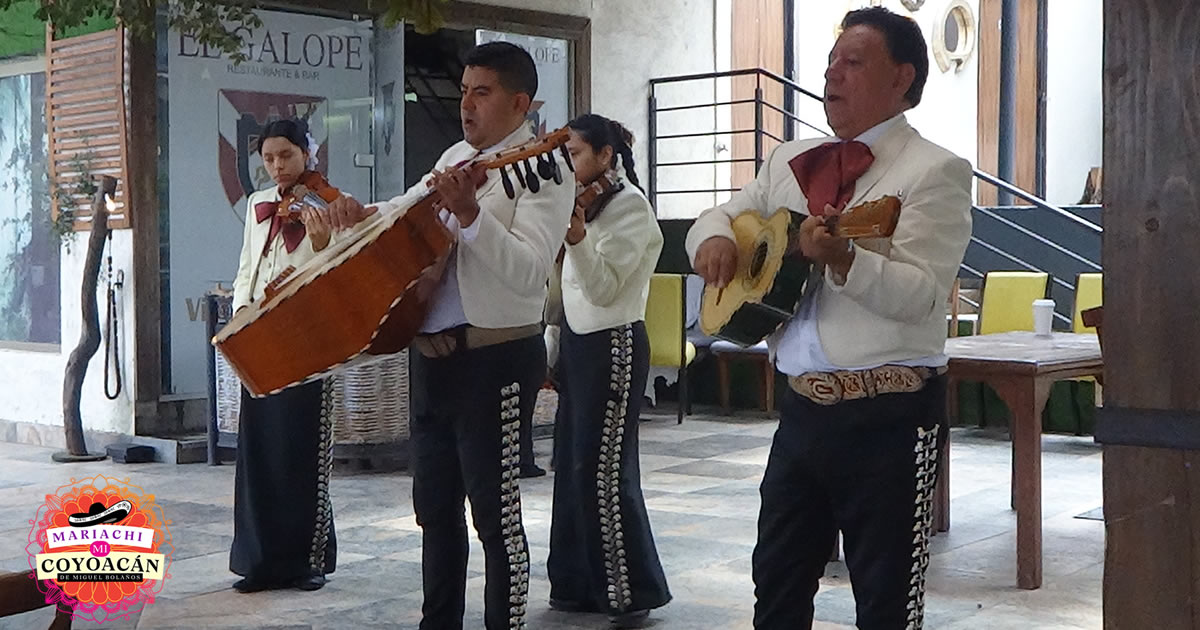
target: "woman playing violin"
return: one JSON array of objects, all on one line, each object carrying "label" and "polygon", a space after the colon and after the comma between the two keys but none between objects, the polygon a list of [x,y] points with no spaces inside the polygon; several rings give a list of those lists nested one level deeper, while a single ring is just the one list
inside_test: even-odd
[{"label": "woman playing violin", "polygon": [[[618,627],[633,626],[645,618],[650,610],[667,604],[671,597],[654,542],[641,488],[638,458],[638,419],[649,366],[649,345],[644,320],[650,280],[664,242],[651,206],[638,186],[631,147],[632,136],[621,124],[590,113],[571,122],[568,146],[578,183],[583,187],[567,232],[561,283],[563,319],[557,367],[560,412],[555,423],[555,477],[548,573],[551,584],[550,607],[568,611],[607,612]],[[619,162],[624,164],[624,176],[615,172]]]},{"label": "woman playing violin", "polygon": [[[235,475],[234,534],[230,558],[230,570],[244,577],[232,586],[241,593],[286,588],[317,590],[325,584],[325,575],[335,570],[336,543],[328,484],[331,469],[332,421],[331,397],[321,380],[255,399],[243,388]],[[315,170],[315,149],[302,121],[278,120],[264,126],[258,145],[265,167],[276,185],[249,195],[240,263],[234,285],[233,309],[238,310],[262,299],[266,285],[289,267],[298,268],[329,245],[334,234],[328,219],[309,205],[294,201],[303,186],[316,194],[336,198],[337,194]]]}]

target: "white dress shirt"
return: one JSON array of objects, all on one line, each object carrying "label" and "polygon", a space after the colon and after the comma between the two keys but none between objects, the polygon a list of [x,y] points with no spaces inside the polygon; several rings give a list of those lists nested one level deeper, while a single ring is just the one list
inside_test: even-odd
[{"label": "white dress shirt", "polygon": [[[829,361],[822,346],[818,332],[817,303],[820,298],[820,291],[814,291],[796,316],[786,324],[780,336],[777,352],[777,368],[785,374],[798,375],[811,371],[857,370],[878,367],[883,364],[865,365],[836,365]],[[872,147],[900,117],[899,115],[874,126],[853,139]],[[948,360],[944,354],[939,354],[908,360],[887,362],[900,365],[938,367],[946,365]],[[831,273],[827,268],[823,282],[834,282]]]},{"label": "white dress shirt", "polygon": [[[855,261],[840,285],[828,272],[815,286],[801,312],[766,339],[771,356],[781,371],[794,375],[813,370],[862,369],[887,364],[941,365],[946,337],[945,306],[971,235],[971,164],[920,136],[901,116],[864,135],[876,159],[856,182],[848,207],[886,195],[899,195],[902,209],[892,237],[854,240]],[[807,208],[807,201],[789,164],[795,156],[830,140],[823,138],[785,142],[771,150],[755,178],[723,204],[702,213],[689,230],[685,246],[693,262],[701,243],[714,236],[733,238],[731,220],[750,209],[767,218],[778,211]]]},{"label": "white dress shirt", "polygon": [[[537,194],[525,189],[512,178],[511,167],[506,167],[515,189],[511,199],[500,184],[501,176],[495,169],[487,171],[487,179],[475,192],[480,208],[479,216],[469,227],[461,229],[451,213],[443,212],[440,217],[458,238],[438,284],[434,289],[428,314],[420,329],[424,332],[436,332],[464,324],[488,328],[506,328],[541,322],[546,298],[546,286],[555,255],[562,242],[573,206],[574,184],[566,164],[556,150],[546,156],[556,161],[563,176],[562,183],[541,180]],[[498,144],[481,152],[464,141],[455,144],[443,153],[433,168],[443,170],[482,154],[486,155],[535,139],[528,124],[524,123]],[[374,204],[382,213],[403,212],[428,194],[427,182],[432,175],[428,174],[404,193],[390,200]]]}]

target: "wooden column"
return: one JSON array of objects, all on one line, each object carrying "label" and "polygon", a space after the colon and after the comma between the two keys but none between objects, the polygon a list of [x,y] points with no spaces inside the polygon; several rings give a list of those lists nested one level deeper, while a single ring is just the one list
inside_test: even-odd
[{"label": "wooden column", "polygon": [[[731,69],[761,68],[782,76],[784,59],[783,4],[780,0],[738,0],[732,3],[732,32]],[[760,83],[754,76],[736,77],[732,81],[732,100],[755,99],[757,86],[761,85],[763,101],[780,109],[784,106],[783,87],[773,81],[763,79]],[[755,129],[755,106],[750,104],[732,106],[732,130]],[[753,134],[734,134],[732,140],[731,158],[755,158],[755,139]],[[784,138],[784,117],[764,105],[762,109],[763,129],[778,138]],[[732,184],[734,188],[741,188],[755,177],[758,168],[752,163],[735,163],[732,167]],[[762,141],[763,158],[778,142],[765,136]]]},{"label": "wooden column", "polygon": [[[998,174],[1000,103],[1001,48],[1001,22],[1002,0],[980,0],[979,10],[977,56],[977,165],[980,170],[993,174]],[[996,205],[998,196],[996,188],[980,181],[976,191],[978,205]]]},{"label": "wooden column", "polygon": [[[1015,70],[1016,90],[1014,137],[1011,144],[1013,155],[1013,170],[1011,182],[1025,191],[1036,192],[1038,108],[1038,84],[1037,75],[1039,51],[1038,46],[1038,3],[1034,0],[1017,0],[1018,23],[1017,30],[1017,57]],[[1016,196],[1013,200],[1014,205],[1031,205],[1026,201]]]},{"label": "wooden column", "polygon": [[160,233],[158,191],[158,153],[156,47],[154,35],[143,38],[132,37],[129,44],[128,73],[129,90],[128,155],[128,188],[131,205],[137,217],[133,224],[132,244],[133,260],[132,278],[136,299],[134,305],[135,337],[132,345],[136,358],[133,385],[135,408],[135,434],[142,435],[154,432],[158,415],[158,403],[162,390],[161,314],[162,310],[160,263]]},{"label": "wooden column", "polygon": [[[1001,75],[1004,63],[1012,63],[1016,90],[1012,114],[1014,118],[1014,135],[1009,144],[1012,155],[1013,172],[1010,181],[1017,186],[1032,193],[1036,187],[1038,108],[1037,79],[1038,57],[1038,4],[1033,0],[980,0],[978,30],[977,139],[977,165],[983,171],[999,176]],[[1002,58],[1002,13],[1006,1],[1016,2],[1017,23],[1014,30],[1016,55],[1015,61]],[[980,182],[977,188],[977,204],[992,205],[997,204],[998,192],[994,186]],[[1028,205],[1026,201],[1014,197],[1013,204]]]},{"label": "wooden column", "polygon": [[1104,0],[1104,167],[1112,176],[1104,179],[1105,402],[1096,439],[1104,444],[1104,506],[1106,533],[1104,589],[1104,627],[1108,630],[1167,630],[1200,628],[1200,320],[1195,314],[1200,300],[1200,96],[1200,17],[1191,3],[1178,0]]}]

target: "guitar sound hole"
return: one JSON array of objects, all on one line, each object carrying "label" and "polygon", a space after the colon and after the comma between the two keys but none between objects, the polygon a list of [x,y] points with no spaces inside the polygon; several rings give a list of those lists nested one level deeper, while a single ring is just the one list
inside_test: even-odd
[{"label": "guitar sound hole", "polygon": [[768,248],[766,243],[759,243],[755,249],[750,264],[749,273],[752,278],[757,278],[761,273],[766,262]]}]

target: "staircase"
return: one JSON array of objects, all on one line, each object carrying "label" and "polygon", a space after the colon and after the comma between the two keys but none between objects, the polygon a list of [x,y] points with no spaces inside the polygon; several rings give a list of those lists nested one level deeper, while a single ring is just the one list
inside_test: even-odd
[{"label": "staircase", "polygon": [[[736,169],[740,164],[752,162],[756,172],[772,145],[796,138],[829,135],[823,119],[817,123],[821,97],[778,75],[760,68],[651,79],[649,102],[648,196],[656,208],[672,195],[720,195],[734,190],[729,174],[720,169]],[[977,169],[973,172],[979,186],[991,185],[1032,205],[1010,206],[972,206],[973,232],[959,275],[963,287],[976,288],[986,272],[996,270],[1045,271],[1052,276],[1051,296],[1056,302],[1056,328],[1070,328],[1076,277],[1079,273],[1101,271],[1102,206],[1057,207],[1001,179]],[[735,107],[753,107],[753,123],[724,129],[689,129],[681,120],[694,120],[696,111],[726,112]],[[660,155],[672,150],[671,141],[712,137],[714,159],[660,160]],[[660,182],[671,179],[673,170],[708,165],[717,173],[710,188],[690,186],[660,190]],[[739,82],[744,98],[735,93],[728,98],[697,99],[694,94],[721,94],[734,81]],[[720,143],[731,137],[740,137],[744,151],[717,158],[725,149]],[[978,306],[971,298],[962,298],[970,306]],[[739,118],[748,121],[752,118],[744,114]]]}]

